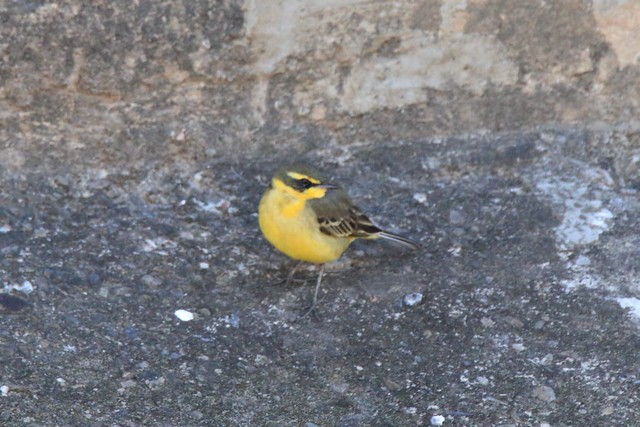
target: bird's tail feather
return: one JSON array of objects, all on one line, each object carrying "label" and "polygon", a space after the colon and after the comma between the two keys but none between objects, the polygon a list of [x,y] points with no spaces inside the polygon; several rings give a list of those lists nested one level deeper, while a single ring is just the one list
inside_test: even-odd
[{"label": "bird's tail feather", "polygon": [[383,231],[378,232],[380,233],[376,233],[377,237],[382,238],[396,242],[408,248],[415,250],[421,247],[415,242],[407,238],[389,232]]}]

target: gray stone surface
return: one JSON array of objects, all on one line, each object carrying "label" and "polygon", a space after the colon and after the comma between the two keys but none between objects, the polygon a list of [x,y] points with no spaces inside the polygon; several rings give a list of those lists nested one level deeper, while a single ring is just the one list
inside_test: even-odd
[{"label": "gray stone surface", "polygon": [[[0,4],[0,424],[10,426],[192,426],[429,426],[433,416],[444,416],[444,426],[571,425],[637,425],[640,394],[638,258],[640,253],[640,103],[640,8],[635,1],[458,1],[334,2],[188,1],[144,2],[11,1]],[[315,315],[298,319],[311,298],[315,272],[311,267],[299,273],[303,283],[277,285],[293,264],[263,241],[257,228],[256,206],[272,170],[296,156],[326,169],[380,225],[415,236],[423,248],[415,254],[378,242],[358,242],[328,271]],[[176,310],[193,312],[193,321],[179,320]],[[420,302],[410,306],[405,296],[422,293]]]}]

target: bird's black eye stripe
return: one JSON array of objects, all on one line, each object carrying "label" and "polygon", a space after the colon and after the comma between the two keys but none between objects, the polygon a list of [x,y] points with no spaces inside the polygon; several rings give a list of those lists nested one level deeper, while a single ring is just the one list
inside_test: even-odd
[{"label": "bird's black eye stripe", "polygon": [[304,178],[298,181],[303,189],[307,189],[312,187],[313,185],[308,179]]}]

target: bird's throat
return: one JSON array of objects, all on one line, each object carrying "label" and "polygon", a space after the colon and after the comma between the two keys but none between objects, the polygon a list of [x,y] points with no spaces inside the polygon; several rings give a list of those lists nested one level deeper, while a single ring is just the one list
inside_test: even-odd
[{"label": "bird's throat", "polygon": [[290,218],[296,217],[300,215],[305,206],[305,200],[300,200],[292,199],[283,207],[282,212],[285,217]]}]

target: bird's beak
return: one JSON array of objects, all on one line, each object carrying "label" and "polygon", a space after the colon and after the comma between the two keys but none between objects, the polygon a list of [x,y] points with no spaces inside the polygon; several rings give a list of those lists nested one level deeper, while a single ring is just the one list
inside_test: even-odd
[{"label": "bird's beak", "polygon": [[327,190],[333,190],[340,189],[340,187],[336,185],[328,183],[323,183],[325,184],[320,184],[316,186],[315,187],[315,188],[319,188]]}]

